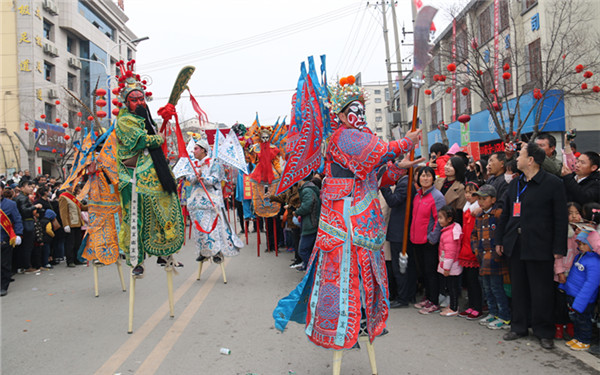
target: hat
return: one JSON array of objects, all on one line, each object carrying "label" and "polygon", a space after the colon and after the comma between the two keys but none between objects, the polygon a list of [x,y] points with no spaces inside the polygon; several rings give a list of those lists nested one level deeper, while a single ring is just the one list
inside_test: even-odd
[{"label": "hat", "polygon": [[598,232],[593,230],[588,232],[588,231],[583,230],[577,235],[576,240],[586,244],[589,246],[592,251],[596,251],[600,250],[600,234],[598,234]]},{"label": "hat", "polygon": [[447,153],[447,154],[451,155],[455,155],[456,153],[460,151],[460,146],[456,143],[454,143],[450,148]]},{"label": "hat", "polygon": [[146,91],[146,80],[142,80],[139,74],[134,73],[134,68],[135,60],[131,60],[127,62],[121,60],[116,63],[116,65],[120,70],[120,75],[117,75],[118,87],[113,92],[117,97],[120,103],[122,103],[119,107],[126,103],[128,95],[133,91],[139,91],[150,99],[151,93]]},{"label": "hat", "polygon": [[497,196],[497,192],[494,186],[487,184],[481,187],[478,191],[471,193],[474,195],[482,197],[489,197],[487,196],[495,197]]},{"label": "hat", "polygon": [[54,220],[57,216],[55,212],[53,210],[49,209],[45,211],[44,217],[50,220]]},{"label": "hat", "polygon": [[331,103],[331,110],[336,114],[340,113],[347,105],[355,101],[359,101],[364,105],[367,98],[366,91],[362,87],[355,84],[355,76],[342,77],[336,84],[329,86],[329,91]]},{"label": "hat", "polygon": [[211,156],[211,148],[208,142],[207,136],[205,132],[201,130],[200,133],[187,132],[189,136],[190,135],[192,140],[200,147],[204,149],[209,157]]}]

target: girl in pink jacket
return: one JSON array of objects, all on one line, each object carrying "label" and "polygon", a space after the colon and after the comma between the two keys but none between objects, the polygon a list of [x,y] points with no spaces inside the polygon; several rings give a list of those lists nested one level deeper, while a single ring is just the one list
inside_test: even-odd
[{"label": "girl in pink jacket", "polygon": [[439,260],[437,271],[445,277],[447,287],[449,292],[450,300],[450,304],[439,314],[446,317],[456,316],[458,313],[458,302],[460,290],[459,281],[459,276],[462,272],[463,268],[459,263],[458,258],[460,252],[462,231],[461,226],[455,222],[456,212],[451,206],[447,205],[438,210],[438,222],[442,228],[439,244],[438,252]]}]

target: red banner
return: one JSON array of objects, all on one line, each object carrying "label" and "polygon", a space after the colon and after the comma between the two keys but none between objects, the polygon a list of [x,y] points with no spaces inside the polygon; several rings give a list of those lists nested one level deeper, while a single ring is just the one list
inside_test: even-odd
[{"label": "red banner", "polygon": [[494,0],[494,59],[494,88],[498,91],[499,71],[499,0]]}]

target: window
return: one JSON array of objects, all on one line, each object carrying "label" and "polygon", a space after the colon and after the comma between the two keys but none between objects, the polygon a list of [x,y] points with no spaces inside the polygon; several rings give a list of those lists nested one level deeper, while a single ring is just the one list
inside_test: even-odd
[{"label": "window", "polygon": [[499,30],[501,31],[509,27],[509,20],[510,22],[509,14],[508,1],[500,1],[499,4],[499,22],[500,20]]},{"label": "window", "polygon": [[523,12],[525,12],[530,9],[536,5],[538,1],[536,0],[527,0],[523,1]]},{"label": "window", "polygon": [[382,102],[381,98],[375,98],[374,101],[376,103],[381,103]]},{"label": "window", "polygon": [[482,77],[483,83],[483,88],[485,96],[489,98],[492,94],[490,93],[493,88],[494,83],[493,82],[493,72],[491,68],[485,71]]},{"label": "window", "polygon": [[381,95],[381,90],[374,90],[374,95]]},{"label": "window", "polygon": [[75,42],[73,38],[68,36],[67,37],[67,50],[69,53],[76,54],[75,47]]},{"label": "window", "polygon": [[382,116],[376,116],[375,118],[375,122],[382,122],[383,120]]},{"label": "window", "polygon": [[462,31],[462,32],[457,33],[456,40],[456,57],[458,62],[461,62],[468,58],[468,45],[467,36],[466,32]]},{"label": "window", "polygon": [[46,120],[45,121],[49,123],[56,117],[54,116],[55,110],[55,106],[49,103],[45,103],[44,109],[45,111],[44,112],[46,116]]},{"label": "window", "polygon": [[407,106],[409,106],[413,105],[413,93],[412,86],[407,89],[406,90],[406,94]]},{"label": "window", "polygon": [[533,42],[529,44],[527,48],[529,63],[529,81],[531,82],[542,83],[542,67],[541,54],[540,39],[538,39]]},{"label": "window", "polygon": [[48,40],[53,41],[53,37],[52,33],[53,29],[53,25],[48,21],[45,19],[44,18],[43,25],[43,34],[44,38]]},{"label": "window", "polygon": [[129,60],[133,59],[133,51],[129,48],[127,48],[127,59]]},{"label": "window", "polygon": [[462,114],[471,114],[472,111],[471,106],[471,94],[469,94],[465,96],[461,94],[457,94],[456,118]]},{"label": "window", "polygon": [[484,45],[486,43],[491,39],[493,32],[492,27],[493,29],[493,24],[492,20],[493,8],[491,4],[478,16],[479,21],[479,25],[480,45]]},{"label": "window", "polygon": [[67,82],[67,88],[71,91],[77,92],[75,91],[77,91],[76,86],[77,88],[77,79],[76,75],[75,75],[68,73]]},{"label": "window", "polygon": [[443,100],[440,99],[432,104],[431,107],[431,122],[432,120],[430,132],[437,129],[437,125],[441,123],[443,120]]},{"label": "window", "polygon": [[54,82],[54,65],[51,64],[45,61],[44,62],[44,76],[46,81],[50,82]]},{"label": "window", "polygon": [[111,26],[102,18],[94,11],[81,1],[79,1],[78,6],[78,10],[80,14],[84,17],[93,25],[106,35],[110,40],[115,40],[115,29]]},{"label": "window", "polygon": [[79,121],[75,111],[69,110],[68,115],[68,123],[70,128],[73,128],[79,126]]},{"label": "window", "polygon": [[380,114],[382,113],[382,109],[380,108],[376,108],[375,111],[375,113]]}]

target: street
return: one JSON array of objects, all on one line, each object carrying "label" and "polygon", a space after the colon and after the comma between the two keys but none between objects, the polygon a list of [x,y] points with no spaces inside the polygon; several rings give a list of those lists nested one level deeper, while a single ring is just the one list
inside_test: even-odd
[{"label": "street", "polygon": [[[201,280],[196,281],[197,269],[193,245],[189,239],[176,259],[186,264],[174,278],[175,318],[169,318],[166,275],[152,257],[146,261],[145,277],[136,283],[135,309],[133,334],[127,334],[129,286],[128,266],[123,267],[128,292],[122,292],[116,265],[99,268],[99,298],[94,298],[93,267],[67,268],[64,263],[36,275],[16,274],[6,297],[1,298],[2,328],[2,373],[8,375],[31,374],[197,374],[249,375],[331,374],[333,352],[318,348],[307,340],[300,325],[291,322],[284,334],[274,329],[272,312],[278,300],[288,294],[302,278],[301,272],[288,268],[293,254],[283,251],[276,258],[274,253],[264,253],[265,239],[263,232],[260,258],[256,253],[256,233],[250,233],[249,242],[238,257],[226,261],[227,284],[223,283],[220,267],[211,263],[205,263]],[[532,337],[510,342],[501,341],[504,330],[492,331],[465,319],[420,315],[415,308],[390,310],[388,322],[389,334],[376,340],[374,344],[379,374],[566,374],[599,374],[600,360],[589,353],[567,351],[563,341],[556,341],[556,350],[544,351]],[[342,364],[342,374],[371,374],[366,348],[345,352]],[[231,355],[220,354],[220,348],[230,348]]]}]

